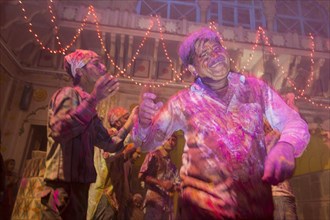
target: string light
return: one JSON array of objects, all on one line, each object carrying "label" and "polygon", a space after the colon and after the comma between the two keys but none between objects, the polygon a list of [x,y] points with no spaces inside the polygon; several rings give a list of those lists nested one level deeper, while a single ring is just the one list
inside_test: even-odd
[{"label": "string light", "polygon": [[[55,37],[59,47],[62,48],[62,45],[58,35],[58,26],[56,24],[56,18],[54,14],[52,9],[52,5],[53,1],[51,0],[50,0],[50,4],[48,6],[49,12],[51,17],[51,21],[54,25],[55,33]],[[63,51],[62,51],[63,53],[65,52]]]},{"label": "string light", "polygon": [[[121,67],[117,65],[110,55],[106,48],[102,38],[101,35],[100,26],[99,28],[98,18],[94,10],[94,8],[92,8],[91,13],[93,14],[96,27],[97,34],[100,41],[101,46],[110,62],[119,72],[122,76],[128,79],[129,79],[137,85],[139,86],[143,86],[147,87],[147,86],[151,87],[151,85],[136,82],[136,80],[129,75],[125,73],[127,70],[137,58],[140,52],[142,47],[143,47],[145,42],[150,34],[151,29],[153,26],[154,25],[152,20],[151,19],[150,25],[147,30],[145,34],[143,39],[139,45],[137,50],[136,50],[135,54],[125,68],[122,69]],[[160,84],[156,84],[152,86],[155,87],[160,87]],[[120,75],[118,74],[115,76],[117,77]]]},{"label": "string light", "polygon": [[[308,78],[306,87],[309,88],[311,87],[314,77],[314,61],[315,47],[314,38],[310,32],[309,35],[309,36],[311,40],[311,51],[310,55],[311,63],[311,70],[309,78]],[[305,89],[302,89],[300,95],[303,96],[305,91]]]},{"label": "string light", "polygon": [[59,28],[56,24],[56,18],[53,12],[52,6],[51,5],[54,1],[50,0],[50,4],[48,6],[49,11],[51,15],[51,21],[54,25],[55,32],[55,36],[57,43],[60,48],[61,49],[52,49],[46,46],[40,39],[38,35],[34,31],[32,22],[30,22],[27,16],[22,0],[19,0],[19,4],[21,5],[21,11],[22,9],[24,19],[26,20],[29,26],[29,31],[33,36],[38,44],[40,45],[41,49],[46,50],[52,54],[56,54],[58,53],[65,54],[66,51],[71,47],[72,47],[75,42],[84,28],[86,24],[88,17],[90,14],[90,7],[80,26],[81,27],[77,29],[77,33],[74,36],[70,43],[64,47],[63,48],[60,39],[58,35]]},{"label": "string light", "polygon": [[[182,77],[183,75],[187,70],[187,69],[188,68],[184,69],[183,73],[178,73],[174,67],[172,59],[169,57],[167,48],[165,42],[162,29],[160,22],[160,20],[158,16],[156,14],[156,18],[159,30],[160,36],[160,41],[161,39],[164,55],[165,55],[167,60],[169,61],[171,69],[175,74],[175,80],[181,80],[183,81]],[[170,82],[172,82],[171,80]]]},{"label": "string light", "polygon": [[[296,87],[294,82],[288,77],[286,77],[286,78],[291,86],[294,90],[294,91],[300,95],[295,95],[295,99],[299,99],[307,101],[314,106],[319,107],[325,108],[326,109],[330,109],[330,105],[325,105],[321,103],[317,103],[312,100],[312,99],[305,96],[303,90],[300,90]],[[282,68],[281,69],[282,74],[285,75],[285,72],[283,67],[280,63],[279,59],[277,58],[275,53],[269,42],[269,38],[266,35],[265,31],[260,27],[259,28],[263,35],[263,39],[264,39],[266,44],[270,49],[270,51],[274,57],[274,59],[277,63],[278,67]],[[313,40],[315,39],[310,35],[311,41],[312,39],[311,48],[312,52],[311,53],[311,73],[309,78],[307,82],[307,87],[310,87],[311,83],[313,80],[314,74],[314,70],[312,66],[313,66],[314,62],[314,51],[315,45]]]},{"label": "string light", "polygon": [[[22,0],[19,0],[24,19],[26,20],[29,26],[29,31],[33,36],[43,50],[46,50],[53,54],[61,53],[65,54],[68,49],[71,48],[80,35],[86,25],[88,19],[91,14],[93,15],[97,33],[101,46],[111,63],[120,72],[116,76],[120,74],[124,77],[129,79],[135,83],[136,85],[153,88],[158,87],[165,86],[174,81],[170,80],[162,83],[153,82],[152,84],[146,84],[138,82],[129,75],[125,73],[136,59],[150,34],[151,29],[153,26],[153,21],[151,20],[150,24],[137,50],[130,61],[124,69],[120,68],[111,57],[106,48],[102,38],[97,16],[94,9],[93,5],[88,6],[88,11],[76,33],[70,43],[63,47],[59,35],[58,36],[59,29],[56,23],[56,16],[54,15],[52,5],[54,0],[50,0],[50,4],[48,6],[49,12],[51,16],[51,22],[53,23],[55,31],[55,37],[59,49],[53,49],[46,47],[37,34],[33,30],[33,26],[31,22],[29,22]],[[252,52],[240,72],[245,72],[247,66],[249,66],[254,57],[254,54],[258,46],[262,34],[265,43],[268,47],[283,75],[285,75],[284,69],[271,46],[264,30],[260,26],[256,33],[256,39],[254,44],[252,47]],[[168,54],[159,17],[155,15],[158,24],[159,32],[164,54],[169,62],[170,68],[175,74],[174,80],[180,80],[184,82],[182,78],[183,74],[188,70],[184,69],[182,73],[177,71],[174,67],[173,62]],[[305,89],[299,90],[291,79],[287,77],[289,84],[298,94],[295,99],[301,99],[307,101],[313,105],[319,107],[323,107],[330,110],[330,106],[315,102],[304,95]],[[311,46],[311,51],[310,55],[311,59],[311,72],[306,85],[307,88],[311,87],[314,77],[314,61],[315,47],[314,38],[310,32]],[[217,26],[213,20],[209,25],[209,28],[216,31],[224,48],[226,49],[222,35],[217,30]],[[239,69],[232,58],[229,59],[234,65],[236,69]]]},{"label": "string light", "polygon": [[52,17],[51,21],[54,25],[55,32],[55,36],[60,47],[59,52],[61,52],[64,54],[69,49],[70,49],[79,37],[80,35],[87,23],[87,21],[90,15],[91,9],[92,11],[93,6],[91,4],[88,8],[88,11],[81,23],[79,28],[76,30],[76,34],[75,34],[70,42],[64,47],[63,48],[59,37],[58,34],[59,29],[57,25],[56,24],[56,18],[53,12],[52,6],[53,0],[50,0],[50,3],[48,7],[49,9],[49,11]]},{"label": "string light", "polygon": [[[268,46],[269,50],[273,56],[275,61],[277,62],[277,66],[281,69],[281,74],[285,75],[284,67],[280,64],[280,60],[277,57],[274,51],[269,42],[269,38],[267,37],[265,32],[262,27],[259,27],[256,33],[256,40],[253,46],[252,47],[252,52],[250,56],[247,61],[247,64],[244,65],[242,70],[240,71],[244,73],[246,68],[252,60],[254,54],[257,47],[262,33],[262,36],[264,40],[266,45]],[[304,94],[304,90],[299,90],[295,85],[293,81],[288,77],[286,77],[290,85],[298,95],[295,96],[295,99],[301,99],[307,101],[311,104],[317,107],[321,107],[326,109],[330,109],[330,106],[319,103],[314,102],[311,98],[306,97]],[[314,61],[315,45],[314,41],[314,37],[310,34],[311,44],[311,52],[310,56],[311,60],[311,73],[308,80],[307,79],[307,83],[306,87],[309,88],[312,84],[312,83],[314,76],[314,67],[313,69]],[[217,31],[217,27],[214,22],[210,22],[209,28],[214,30]],[[217,33],[220,37],[221,44],[224,45],[223,40],[218,31]],[[238,69],[236,65],[235,67],[237,69]],[[225,45],[224,48],[226,48]]]}]

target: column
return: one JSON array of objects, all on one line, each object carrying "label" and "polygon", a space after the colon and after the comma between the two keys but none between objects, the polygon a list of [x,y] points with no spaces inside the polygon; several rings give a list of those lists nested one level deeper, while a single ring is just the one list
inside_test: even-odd
[{"label": "column", "polygon": [[207,11],[211,4],[211,0],[199,0],[198,2],[201,12],[201,23],[206,23],[207,21]]}]

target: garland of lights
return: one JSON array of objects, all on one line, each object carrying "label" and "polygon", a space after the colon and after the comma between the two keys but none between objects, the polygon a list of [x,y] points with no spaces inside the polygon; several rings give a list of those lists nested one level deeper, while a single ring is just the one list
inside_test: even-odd
[{"label": "garland of lights", "polygon": [[[168,60],[170,64],[169,64],[172,71],[174,71],[176,75],[175,79],[182,80],[184,83],[184,80],[182,78],[183,74],[188,70],[186,69],[182,72],[184,73],[178,73],[175,69],[173,65],[173,61],[172,60],[169,56],[167,51],[168,51],[166,46],[163,34],[162,28],[160,22],[159,16],[156,15],[157,22],[159,30],[160,36],[160,41],[161,39],[164,55],[165,55],[167,60]],[[170,82],[172,82],[171,80]]]},{"label": "garland of lights", "polygon": [[[262,32],[262,36],[265,41],[266,44],[269,48],[269,50],[273,56],[275,61],[277,62],[277,66],[281,68],[281,71],[284,76],[285,72],[283,66],[281,64],[269,42],[269,38],[267,37],[265,32],[262,27],[259,27],[256,36],[256,41],[253,47],[252,46],[252,51],[251,55],[247,61],[247,62],[246,66],[245,64],[242,71],[241,69],[241,72],[245,73],[245,67],[248,66],[250,61],[251,61],[256,49],[258,46],[259,39]],[[302,99],[308,102],[317,107],[321,107],[326,109],[330,109],[330,105],[325,105],[321,103],[315,103],[312,99],[305,96],[304,93],[304,88],[303,90],[299,90],[295,85],[293,81],[288,77],[286,77],[288,81],[290,86],[299,94],[295,96],[295,99]],[[314,77],[314,67],[313,69],[314,59],[315,47],[314,38],[310,32],[311,46],[311,51],[312,51],[310,55],[311,59],[311,73],[306,86],[308,89],[311,85]],[[217,28],[214,22],[210,22],[210,28],[216,30],[217,30]],[[224,42],[219,33],[220,32],[217,32],[220,37],[220,41]]]},{"label": "garland of lights", "polygon": [[[321,107],[326,109],[330,109],[330,107],[329,105],[325,105],[321,103],[315,103],[312,99],[305,96],[304,94],[304,90],[299,90],[295,85],[293,81],[288,77],[287,78],[289,83],[296,92],[299,93],[295,98],[296,99],[302,99],[308,102],[317,107]],[[311,73],[309,78],[307,82],[307,87],[310,87],[313,80],[314,74],[314,70],[313,66],[314,62],[314,40],[313,42],[314,39],[310,33],[310,37],[312,41],[311,46],[312,44],[312,51],[310,55],[311,57]],[[273,49],[270,44],[269,41],[268,37],[266,35],[264,30],[260,27],[259,26],[259,30],[262,31],[263,35],[263,37],[265,40],[267,46],[270,47],[270,51],[274,56],[274,58],[277,62],[279,67],[281,67],[281,71],[283,75],[285,71],[283,67],[280,63],[278,58],[276,58],[276,54],[274,53]]]},{"label": "garland of lights", "polygon": [[[67,46],[63,47],[62,46],[61,42],[57,33],[58,33],[58,26],[55,24],[56,18],[53,13],[52,7],[51,4],[48,6],[51,17],[52,15],[51,21],[54,25],[56,38],[58,45],[61,48],[57,50],[46,47],[39,37],[33,30],[33,26],[31,22],[30,23],[26,15],[26,11],[24,7],[23,2],[19,0],[19,4],[21,5],[21,11],[22,9],[24,19],[26,20],[29,26],[29,31],[34,37],[37,42],[43,50],[48,50],[50,53],[55,54],[60,53],[64,55],[67,50],[72,47],[82,31],[84,30],[84,27],[90,14],[90,11],[93,6],[89,6],[89,9],[80,26],[81,27],[77,29],[77,33],[76,33],[71,41]],[[54,1],[50,0],[51,3]]]},{"label": "garland of lights", "polygon": [[[311,85],[314,78],[314,59],[315,47],[314,38],[310,32],[309,34],[311,41],[311,55],[310,53],[311,61],[311,68],[310,77],[308,78],[306,87],[309,88]],[[306,90],[302,89],[301,94],[303,96],[305,91]]]},{"label": "garland of lights", "polygon": [[[50,0],[48,7],[51,17],[51,21],[54,25],[55,32],[55,36],[58,46],[61,49],[56,50],[46,47],[39,37],[33,30],[33,26],[26,16],[26,12],[22,0],[19,0],[20,5],[23,12],[23,16],[29,25],[29,32],[32,33],[35,39],[43,50],[48,50],[49,52],[54,54],[61,53],[65,55],[66,51],[71,48],[83,30],[87,22],[88,17],[92,14],[93,15],[97,33],[101,46],[110,62],[111,62],[123,77],[127,78],[134,82],[136,85],[153,88],[158,87],[165,86],[174,81],[170,80],[163,83],[144,84],[136,81],[129,75],[125,73],[135,60],[148,37],[153,26],[153,22],[151,19],[151,24],[148,28],[143,39],[140,44],[135,54],[125,68],[120,68],[111,57],[106,48],[102,38],[97,16],[94,9],[93,5],[88,6],[88,11],[76,33],[70,43],[64,47],[63,47],[58,34],[59,27],[56,24],[56,19],[52,8],[53,0]],[[261,34],[264,40],[275,60],[283,75],[285,73],[284,69],[270,44],[265,32],[262,27],[259,27],[256,34],[256,40],[252,48],[252,52],[246,63],[240,71],[244,73],[247,67],[253,59],[256,48],[258,47]],[[169,62],[170,68],[176,75],[174,80],[181,80],[184,82],[182,78],[183,74],[188,70],[186,69],[181,72],[177,72],[174,67],[173,62],[169,56],[167,50],[163,35],[163,31],[160,22],[159,16],[156,15],[156,17],[163,49],[166,58]],[[294,99],[302,99],[318,107],[323,107],[330,110],[330,106],[324,105],[321,103],[316,103],[312,100],[304,95],[305,89],[301,90],[297,88],[292,80],[288,77],[287,78],[290,86],[292,86],[295,91],[299,93]],[[311,46],[311,73],[307,81],[307,88],[311,87],[314,76],[314,61],[315,47],[314,38],[310,32]],[[221,34],[217,30],[217,26],[214,22],[210,22],[209,27],[218,33],[221,43],[225,49],[224,42]],[[236,69],[239,69],[232,58],[229,60],[234,64]],[[118,78],[119,74],[116,75]]]}]

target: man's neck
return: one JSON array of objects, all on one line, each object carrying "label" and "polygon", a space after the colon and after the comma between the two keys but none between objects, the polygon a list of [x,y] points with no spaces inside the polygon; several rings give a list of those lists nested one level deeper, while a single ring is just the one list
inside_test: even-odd
[{"label": "man's neck", "polygon": [[217,94],[220,98],[225,96],[227,94],[228,88],[228,80],[226,77],[224,80],[220,81],[206,81],[202,80],[204,84],[208,86],[211,90]]}]

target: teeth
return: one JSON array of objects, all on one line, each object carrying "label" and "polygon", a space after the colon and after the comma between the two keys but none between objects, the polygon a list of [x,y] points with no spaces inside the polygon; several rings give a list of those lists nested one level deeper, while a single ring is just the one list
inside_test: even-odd
[{"label": "teeth", "polygon": [[215,59],[215,60],[210,63],[209,67],[213,67],[217,65],[218,63],[223,62],[225,61],[225,57],[221,56],[219,56],[219,57]]}]

